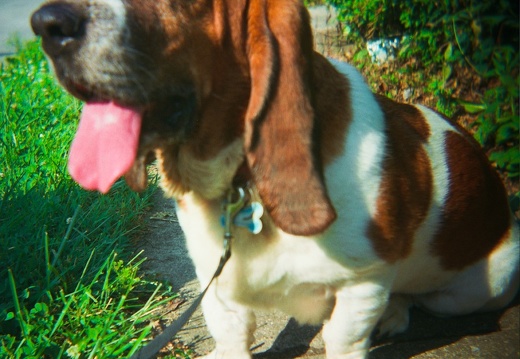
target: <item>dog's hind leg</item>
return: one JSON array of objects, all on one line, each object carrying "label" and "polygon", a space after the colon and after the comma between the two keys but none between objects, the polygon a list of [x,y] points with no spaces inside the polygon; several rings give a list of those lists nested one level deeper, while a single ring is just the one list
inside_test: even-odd
[{"label": "dog's hind leg", "polygon": [[413,305],[413,299],[408,295],[392,294],[388,304],[378,324],[378,331],[377,335],[380,337],[387,336],[392,336],[406,331],[409,325],[410,309]]},{"label": "dog's hind leg", "polygon": [[370,344],[370,335],[383,312],[387,303],[389,292],[389,288],[380,283],[368,281],[344,287],[340,289],[336,292],[336,302],[330,320],[325,323],[323,331],[323,338],[325,342],[327,359],[362,359],[366,358]]},{"label": "dog's hind leg", "polygon": [[459,274],[446,286],[440,290],[432,293],[416,296],[416,303],[427,310],[439,315],[462,315],[477,311],[490,311],[502,308],[511,302],[518,291],[519,285],[519,265],[520,257],[518,228],[513,226],[509,236],[489,257],[482,260],[467,268]]}]

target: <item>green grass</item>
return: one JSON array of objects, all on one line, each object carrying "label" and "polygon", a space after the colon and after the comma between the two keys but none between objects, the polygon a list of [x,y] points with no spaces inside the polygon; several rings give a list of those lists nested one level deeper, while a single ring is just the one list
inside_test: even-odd
[{"label": "green grass", "polygon": [[116,358],[125,357],[136,351],[151,334],[150,321],[158,318],[153,310],[173,296],[163,285],[140,278],[139,268],[142,261],[139,257],[132,258],[131,236],[135,235],[155,185],[142,195],[131,192],[121,180],[107,195],[84,191],[70,179],[66,169],[68,150],[78,121],[81,104],[59,87],[51,74],[38,42],[32,42],[25,45],[18,54],[0,63],[0,358]]}]

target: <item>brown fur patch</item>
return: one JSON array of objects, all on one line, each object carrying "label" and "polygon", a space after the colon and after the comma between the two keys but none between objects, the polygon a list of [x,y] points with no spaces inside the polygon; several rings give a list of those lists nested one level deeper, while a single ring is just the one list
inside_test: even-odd
[{"label": "brown fur patch", "polygon": [[315,132],[321,147],[321,160],[324,166],[325,166],[343,153],[347,130],[352,120],[352,112],[350,104],[350,88],[347,79],[332,66],[329,61],[315,52],[314,57],[313,80],[313,86],[315,106]]},{"label": "brown fur patch", "polygon": [[[243,136],[251,175],[265,205],[277,225],[289,233],[307,235],[323,232],[336,217],[325,187],[322,167],[340,155],[351,114],[348,110],[348,82],[325,59],[313,51],[309,15],[300,1],[232,1],[216,0],[205,8],[203,0],[199,0],[184,4],[175,3],[173,7],[132,1],[132,32],[136,37],[142,29],[142,38],[132,38],[156,60],[159,80],[167,82],[172,78],[180,79],[180,86],[188,85],[196,95],[196,123],[189,135],[173,141],[160,121],[169,114],[154,113],[153,120],[143,126],[145,133],[154,133],[160,144],[156,151],[163,172],[164,186],[177,195],[195,188],[179,162],[180,158],[192,158],[194,162],[210,164],[230,143]],[[149,38],[154,38],[154,45],[150,44]]]},{"label": "brown fur patch", "polygon": [[432,196],[433,182],[429,158],[423,146],[427,142],[430,132],[429,126],[419,110],[412,106],[404,104],[399,104],[383,97],[377,97],[386,118],[386,125],[387,141],[383,166],[383,176],[380,188],[375,216],[368,226],[367,235],[371,240],[374,248],[379,257],[391,263],[406,257],[410,252],[415,233],[427,215]]},{"label": "brown fur patch", "polygon": [[248,19],[248,51],[252,88],[250,102],[246,116],[245,139],[247,158],[255,184],[266,208],[277,225],[286,232],[298,235],[310,235],[322,232],[336,219],[336,213],[328,197],[324,183],[319,140],[316,136],[314,98],[312,83],[314,53],[312,49],[312,37],[308,12],[299,1],[268,1],[250,1]]},{"label": "brown fur patch", "polygon": [[477,143],[471,138],[452,132],[446,132],[447,163],[449,170],[449,191],[442,213],[441,226],[433,242],[433,252],[440,257],[442,266],[446,269],[459,270],[482,259],[492,252],[509,233],[510,225],[510,214],[505,190],[498,175],[491,167],[489,162]]}]

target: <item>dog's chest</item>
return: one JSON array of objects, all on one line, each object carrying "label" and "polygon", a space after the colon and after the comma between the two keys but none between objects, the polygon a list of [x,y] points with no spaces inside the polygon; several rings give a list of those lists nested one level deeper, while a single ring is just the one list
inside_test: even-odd
[{"label": "dog's chest", "polygon": [[[277,230],[264,215],[264,229],[261,234],[255,235],[242,228],[234,227],[231,258],[218,281],[218,285],[236,299],[254,306],[267,307],[284,305],[286,302],[288,307],[295,305],[308,308],[312,304],[327,307],[335,286],[355,276],[355,272],[334,260],[323,246],[323,240],[312,237],[302,237],[292,236]],[[203,285],[210,279],[217,265],[223,250],[223,229],[220,223],[222,211],[220,201],[204,201],[191,194],[186,194],[176,206],[180,224],[186,236],[187,246],[196,268],[197,274]]]}]

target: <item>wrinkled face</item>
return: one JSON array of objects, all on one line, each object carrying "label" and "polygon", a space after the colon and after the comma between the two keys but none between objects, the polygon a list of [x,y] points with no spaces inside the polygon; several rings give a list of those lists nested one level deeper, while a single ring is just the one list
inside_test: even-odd
[{"label": "wrinkled face", "polygon": [[44,49],[51,59],[60,82],[75,96],[87,102],[112,100],[122,105],[131,106],[149,112],[160,112],[161,116],[166,118],[164,132],[169,125],[173,131],[187,131],[186,127],[192,126],[197,106],[209,92],[208,80],[202,72],[211,58],[212,43],[206,32],[211,32],[212,21],[210,9],[203,0],[183,1],[125,0],[70,0],[48,2],[33,15],[31,22],[35,33],[42,36]]},{"label": "wrinkled face", "polygon": [[74,179],[85,188],[105,192],[123,174],[133,189],[142,190],[146,185],[145,165],[158,148],[187,141],[199,126],[202,105],[213,92],[212,84],[215,71],[214,56],[219,41],[215,35],[213,10],[206,0],[164,1],[144,0],[54,0],[46,3],[32,15],[31,22],[34,32],[42,37],[43,48],[52,61],[58,79],[71,94],[86,102],[69,157],[69,171]]}]

